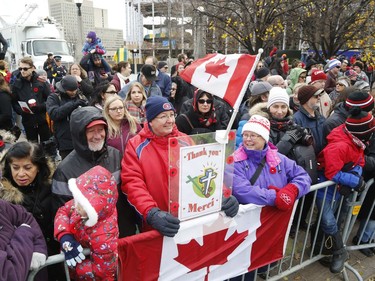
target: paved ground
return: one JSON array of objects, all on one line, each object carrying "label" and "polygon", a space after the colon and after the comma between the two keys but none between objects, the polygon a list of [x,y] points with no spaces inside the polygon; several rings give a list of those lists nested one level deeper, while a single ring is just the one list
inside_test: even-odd
[{"label": "paved ground", "polygon": [[[303,269],[296,273],[289,276],[282,280],[319,281],[335,281],[344,280],[343,275],[341,274],[334,274],[330,273],[329,269],[323,266],[318,262],[317,262]],[[349,264],[355,268],[362,276],[363,280],[370,281],[375,281],[375,257],[367,257],[358,251],[350,251],[350,257]],[[359,280],[348,270],[348,276],[350,281]]]},{"label": "paved ground", "polygon": [[[292,274],[285,278],[280,280],[288,280],[311,281],[336,281],[345,280],[342,274],[332,274],[329,270],[329,268],[325,267],[318,262],[316,262],[313,264],[308,266],[301,270],[296,273]],[[359,251],[349,251],[350,257],[348,262],[362,277],[364,281],[375,281],[375,256],[371,257],[367,257]],[[350,281],[354,281],[358,280],[354,274],[348,270],[347,271],[348,277]],[[352,233],[347,243],[348,246],[352,245],[351,243],[353,235]],[[355,232],[357,228],[357,223],[354,227]]]}]

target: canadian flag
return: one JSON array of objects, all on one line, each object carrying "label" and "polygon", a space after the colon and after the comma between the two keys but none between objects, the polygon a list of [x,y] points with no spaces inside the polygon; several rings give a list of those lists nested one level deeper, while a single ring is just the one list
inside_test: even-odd
[{"label": "canadian flag", "polygon": [[280,259],[284,255],[287,239],[287,234],[291,221],[292,210],[284,212],[269,206],[265,207],[249,204],[240,206],[239,213],[232,219],[227,217],[221,212],[197,218],[181,223],[181,227],[177,235],[172,238],[162,236],[156,231],[151,231],[124,238],[119,240],[119,280],[146,281],[153,280],[223,280],[240,275]]},{"label": "canadian flag", "polygon": [[180,73],[180,76],[187,82],[207,92],[217,96],[223,99],[227,102],[234,108],[238,108],[241,102],[243,96],[254,72],[258,57],[256,56],[244,54],[233,54],[229,55],[217,54],[210,54],[205,57],[194,62]]}]

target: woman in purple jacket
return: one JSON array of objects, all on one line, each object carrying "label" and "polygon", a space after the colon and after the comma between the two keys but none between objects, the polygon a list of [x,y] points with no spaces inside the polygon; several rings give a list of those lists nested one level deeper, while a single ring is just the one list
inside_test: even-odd
[{"label": "woman in purple jacket", "polygon": [[[234,172],[232,192],[240,204],[255,204],[260,205],[273,206],[282,211],[290,210],[294,205],[295,200],[309,192],[311,180],[308,174],[302,167],[297,165],[296,162],[277,152],[277,147],[272,144],[269,140],[270,130],[270,124],[269,120],[259,115],[253,115],[247,123],[242,127],[242,142],[239,147],[234,153]],[[245,280],[255,280],[255,272],[252,271],[245,274]],[[229,280],[233,281],[241,280],[242,276],[238,276]],[[267,267],[258,268],[258,273],[264,271]]]},{"label": "woman in purple jacket", "polygon": [[[238,200],[240,204],[247,204],[251,203],[259,205],[263,205],[274,206],[281,210],[288,210],[293,207],[295,200],[309,192],[311,181],[310,177],[304,169],[296,164],[296,162],[277,152],[277,148],[273,144],[269,142],[270,124],[267,118],[257,115],[253,115],[247,123],[243,126],[242,133],[243,141],[239,148],[234,152],[234,169],[233,194]],[[250,181],[259,165],[263,165],[258,177],[253,184]]]},{"label": "woman in purple jacket", "polygon": [[22,206],[12,204],[0,199],[0,281],[19,280],[26,280],[29,270],[36,269],[45,264],[47,253],[47,248],[45,240],[41,230],[38,224],[32,215],[25,210]]}]

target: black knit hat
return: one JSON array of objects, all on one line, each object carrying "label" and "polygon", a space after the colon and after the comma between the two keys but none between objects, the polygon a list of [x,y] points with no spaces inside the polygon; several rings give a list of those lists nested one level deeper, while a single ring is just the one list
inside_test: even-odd
[{"label": "black knit hat", "polygon": [[319,89],[314,86],[310,85],[303,85],[298,91],[298,100],[300,101],[300,105],[302,105],[306,103],[312,96],[317,96],[321,94],[325,91],[323,89]]},{"label": "black knit hat", "polygon": [[374,108],[374,99],[371,95],[366,92],[362,91],[356,91],[351,93],[350,93],[345,102],[345,107],[348,111],[352,112],[357,107],[364,111],[369,112],[373,110]]},{"label": "black knit hat", "polygon": [[364,142],[369,140],[375,128],[374,118],[371,113],[365,111],[361,111],[359,114],[355,115],[349,115],[345,121],[345,125],[348,131],[359,139]]},{"label": "black knit hat", "polygon": [[263,67],[257,70],[256,71],[256,78],[259,79],[263,78],[270,74],[270,70],[266,67]]}]

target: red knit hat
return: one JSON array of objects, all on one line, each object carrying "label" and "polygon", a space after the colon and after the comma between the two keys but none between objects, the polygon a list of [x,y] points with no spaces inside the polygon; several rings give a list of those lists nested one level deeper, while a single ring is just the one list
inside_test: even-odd
[{"label": "red knit hat", "polygon": [[327,79],[327,75],[323,72],[325,71],[319,70],[315,70],[317,71],[313,71],[311,75],[311,82],[314,82],[320,80],[325,80]]}]

